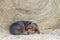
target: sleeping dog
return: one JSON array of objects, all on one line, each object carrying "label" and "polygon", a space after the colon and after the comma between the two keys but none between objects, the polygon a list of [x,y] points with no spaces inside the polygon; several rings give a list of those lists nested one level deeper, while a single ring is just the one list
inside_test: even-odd
[{"label": "sleeping dog", "polygon": [[37,24],[30,21],[20,21],[13,23],[10,27],[10,33],[14,35],[22,35],[20,34],[26,35],[36,33],[40,34],[39,33],[41,32],[39,32]]}]

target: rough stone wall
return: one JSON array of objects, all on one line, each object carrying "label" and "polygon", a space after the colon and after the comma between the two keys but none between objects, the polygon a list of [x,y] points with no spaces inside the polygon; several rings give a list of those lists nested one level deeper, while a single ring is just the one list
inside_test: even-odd
[{"label": "rough stone wall", "polygon": [[39,27],[39,29],[45,30],[48,29],[46,30],[51,29],[52,29],[56,28],[59,23],[60,25],[60,0],[0,0],[0,30],[3,28],[7,30],[9,29],[9,27],[11,24],[12,23],[16,21],[25,20],[29,20],[37,23]]}]

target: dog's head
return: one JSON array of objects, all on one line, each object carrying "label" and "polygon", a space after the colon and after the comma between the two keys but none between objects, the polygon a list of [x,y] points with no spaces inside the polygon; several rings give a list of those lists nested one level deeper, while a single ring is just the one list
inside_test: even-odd
[{"label": "dog's head", "polygon": [[26,29],[26,31],[30,34],[31,32],[31,34],[35,33],[37,28],[37,24],[36,23],[32,23],[29,25],[28,26]]}]

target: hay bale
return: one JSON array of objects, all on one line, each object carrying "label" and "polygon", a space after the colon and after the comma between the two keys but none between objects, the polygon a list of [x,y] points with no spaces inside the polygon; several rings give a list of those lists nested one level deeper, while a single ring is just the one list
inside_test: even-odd
[{"label": "hay bale", "polygon": [[[16,21],[25,20],[29,20],[37,23],[38,24],[40,31],[42,29],[43,30],[52,29],[56,28],[56,25],[60,23],[60,5],[59,7],[60,2],[59,4],[60,0],[0,0],[0,25],[4,28],[8,30],[10,25],[14,22]],[[0,29],[1,31],[1,26]]]}]

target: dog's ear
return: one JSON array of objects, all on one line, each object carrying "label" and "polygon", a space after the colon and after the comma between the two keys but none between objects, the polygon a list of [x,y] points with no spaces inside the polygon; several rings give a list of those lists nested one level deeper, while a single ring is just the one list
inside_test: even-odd
[{"label": "dog's ear", "polygon": [[34,23],[29,24],[35,28],[37,28],[39,26],[35,23]]}]

